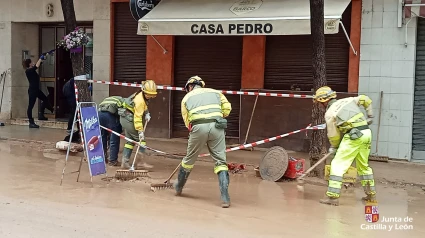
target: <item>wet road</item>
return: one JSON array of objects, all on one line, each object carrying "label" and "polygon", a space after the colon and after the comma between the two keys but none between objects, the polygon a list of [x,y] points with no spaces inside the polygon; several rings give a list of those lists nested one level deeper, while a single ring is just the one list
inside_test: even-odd
[{"label": "wet road", "polygon": [[[79,183],[75,182],[77,174],[71,172],[78,168],[79,157],[70,157],[63,186],[59,186],[60,177],[64,163],[63,157],[45,154],[20,146],[0,142],[0,237],[116,237],[120,235],[127,237],[316,237],[425,237],[425,197],[422,190],[418,188],[398,189],[378,184],[380,222],[373,225],[364,220],[364,206],[359,199],[363,194],[361,188],[344,190],[340,207],[331,207],[317,203],[326,188],[306,185],[304,193],[298,193],[295,183],[282,182],[278,183],[267,182],[255,177],[253,171],[231,175],[230,192],[232,207],[224,210],[220,206],[217,177],[212,173],[212,164],[205,162],[197,163],[184,191],[184,197],[175,197],[171,189],[154,193],[149,191],[150,181],[158,182],[166,178],[179,161],[157,157],[145,158],[148,163],[155,165],[151,174],[152,179],[133,182],[112,182],[108,184],[99,177],[94,178],[94,186],[91,185],[86,163],[83,166]],[[111,176],[114,171],[107,171]]]}]

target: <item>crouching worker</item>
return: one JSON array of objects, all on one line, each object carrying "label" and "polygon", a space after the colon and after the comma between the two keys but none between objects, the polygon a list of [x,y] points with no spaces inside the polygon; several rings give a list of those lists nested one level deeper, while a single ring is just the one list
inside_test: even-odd
[{"label": "crouching worker", "polygon": [[186,156],[182,160],[177,180],[174,185],[177,196],[181,195],[184,186],[201,150],[206,143],[209,151],[215,162],[214,171],[218,176],[220,192],[221,192],[222,207],[227,209],[230,205],[230,199],[228,191],[229,181],[229,177],[228,168],[226,160],[225,128],[227,127],[227,120],[223,118],[226,117],[231,113],[231,105],[223,94],[216,90],[208,88],[204,88],[205,84],[203,80],[197,76],[193,76],[187,82],[185,86],[186,94],[181,103],[181,111],[184,122],[186,126],[190,131]]},{"label": "crouching worker", "polygon": [[[372,101],[369,97],[362,95],[355,97],[350,97],[337,100],[336,92],[329,87],[325,86],[318,89],[313,97],[315,103],[319,103],[326,108],[326,112],[325,117],[327,129],[327,135],[331,145],[329,152],[336,153],[331,163],[329,183],[325,198],[320,200],[320,203],[331,205],[339,205],[339,199],[344,175],[352,164],[356,159],[356,165],[366,196],[362,199],[367,202],[376,202],[376,194],[372,168],[369,167],[368,160],[370,152],[372,137],[372,133],[368,126],[372,123],[373,114],[372,105]],[[366,119],[359,106],[363,106],[366,110],[368,118]]]},{"label": "crouching worker", "polygon": [[[140,91],[131,95],[130,97],[124,99],[123,107],[119,109],[120,121],[121,125],[125,130],[125,135],[126,137],[138,142],[142,145],[146,146],[146,141],[145,143],[143,116],[146,124],[150,119],[150,114],[148,111],[148,106],[149,100],[156,97],[157,93],[157,88],[155,82],[152,80],[142,81],[142,86]],[[129,169],[131,167],[129,162],[134,146],[131,142],[126,142],[124,147],[121,168],[125,169]],[[141,146],[140,148],[140,152],[144,153],[145,148]]]},{"label": "crouching worker", "polygon": [[[118,114],[118,109],[122,107],[124,99],[119,96],[113,96],[105,98],[98,106],[99,121],[100,125],[110,129],[118,133],[122,133],[122,127],[120,123],[120,118]],[[106,129],[101,129],[101,132],[103,147],[105,151],[105,160],[108,156],[107,155],[109,151],[108,166],[118,166],[118,156],[120,145],[120,137],[112,133],[105,130]],[[109,149],[107,147],[109,141]]]}]

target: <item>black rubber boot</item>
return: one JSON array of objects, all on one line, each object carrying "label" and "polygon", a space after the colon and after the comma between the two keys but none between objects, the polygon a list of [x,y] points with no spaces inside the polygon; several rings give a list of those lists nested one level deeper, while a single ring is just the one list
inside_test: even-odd
[{"label": "black rubber boot", "polygon": [[129,162],[130,162],[130,158],[132,153],[132,149],[126,148],[123,149],[123,154],[121,166],[122,169],[130,169],[131,166]]},{"label": "black rubber boot", "polygon": [[229,180],[229,175],[228,171],[222,171],[218,173],[219,186],[221,194],[222,206],[223,208],[227,208],[230,207],[230,197],[228,192]]},{"label": "black rubber boot", "polygon": [[30,119],[29,122],[29,128],[39,128],[39,126],[35,124],[34,119]]},{"label": "black rubber boot", "polygon": [[183,167],[180,167],[179,174],[178,172],[178,177],[174,184],[174,186],[176,193],[175,195],[178,196],[180,196],[182,192],[184,186],[187,180],[189,175],[190,175],[190,171],[185,170]]}]

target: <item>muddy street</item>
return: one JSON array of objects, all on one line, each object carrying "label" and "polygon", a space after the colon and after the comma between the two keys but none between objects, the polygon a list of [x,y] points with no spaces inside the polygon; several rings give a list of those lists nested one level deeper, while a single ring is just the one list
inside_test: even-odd
[{"label": "muddy street", "polygon": [[[59,185],[65,157],[46,155],[23,144],[15,144],[2,141],[0,147],[0,237],[114,237],[121,235],[130,237],[319,237],[425,237],[425,198],[424,191],[420,187],[398,188],[378,184],[378,192],[380,223],[366,223],[364,216],[365,205],[359,200],[363,195],[361,188],[351,188],[343,191],[340,207],[331,207],[317,203],[327,188],[318,186],[306,185],[304,193],[298,193],[295,182],[268,182],[256,177],[252,169],[239,174],[231,174],[230,191],[232,206],[228,209],[221,209],[220,204],[218,182],[210,162],[198,161],[193,172],[190,176],[182,197],[175,197],[172,189],[153,193],[149,189],[150,183],[163,181],[180,161],[156,156],[146,156],[143,160],[155,166],[150,173],[151,178],[124,182],[108,181],[101,176],[95,177],[92,188],[86,162],[82,167],[80,182],[76,182],[77,174],[72,172],[78,169],[79,157],[70,157],[62,187]],[[108,168],[108,175],[113,176],[115,170]]]}]

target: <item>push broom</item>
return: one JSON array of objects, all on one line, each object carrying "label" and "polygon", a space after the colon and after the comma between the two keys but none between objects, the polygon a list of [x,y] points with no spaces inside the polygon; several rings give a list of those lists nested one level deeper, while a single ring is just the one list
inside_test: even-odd
[{"label": "push broom", "polygon": [[[128,170],[123,170],[121,169],[116,171],[115,176],[115,178],[125,180],[129,180],[134,179],[140,177],[149,177],[148,170],[136,170],[134,166],[137,159],[137,157],[141,145],[139,141],[138,145],[133,161],[131,168]],[[144,128],[144,132],[148,123],[146,122]]]},{"label": "push broom", "polygon": [[304,182],[304,177],[308,174],[316,167],[323,162],[327,160],[326,159],[332,155],[334,153],[328,153],[320,159],[317,163],[312,166],[305,172],[299,177],[297,179],[297,183],[298,181],[297,187],[298,191],[303,192],[304,192],[304,186],[305,180]]}]

